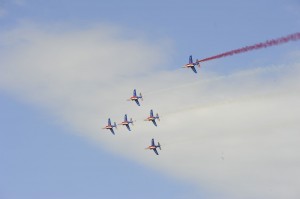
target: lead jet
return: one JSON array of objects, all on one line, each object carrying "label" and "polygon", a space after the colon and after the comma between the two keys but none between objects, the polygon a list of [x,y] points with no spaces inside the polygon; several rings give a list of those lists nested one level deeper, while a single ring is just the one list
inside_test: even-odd
[{"label": "lead jet", "polygon": [[128,122],[127,115],[128,114],[125,114],[124,119],[124,121],[117,125],[125,125],[130,132],[131,130],[129,124],[132,124],[133,126],[133,121],[131,117],[129,121]]},{"label": "lead jet", "polygon": [[186,68],[190,68],[195,72],[193,73],[197,73],[196,69],[195,68],[196,64],[200,69],[200,62],[197,58],[195,63],[194,64],[192,57],[192,55],[190,55],[189,59],[189,63],[184,65],[184,66],[181,67]]},{"label": "lead jet", "polygon": [[159,144],[155,145],[154,140],[155,139],[152,139],[151,143],[152,144],[145,149],[149,149],[152,150],[157,154],[155,155],[159,155],[156,148],[159,148],[161,151],[161,146],[159,142],[157,143]]},{"label": "lead jet", "polygon": [[141,92],[139,96],[138,97],[136,93],[136,89],[134,89],[133,92],[133,96],[128,99],[127,101],[135,101],[138,106],[140,106],[139,99],[143,100],[143,98]]},{"label": "lead jet", "polygon": [[113,128],[117,128],[116,122],[115,121],[113,126],[111,123],[110,117],[108,120],[108,125],[103,128],[104,129],[109,129],[114,136],[115,134],[115,133],[113,129]]},{"label": "lead jet", "polygon": [[159,122],[160,120],[158,113],[156,113],[156,116],[154,116],[153,111],[151,108],[150,112],[150,116],[144,120],[147,121],[152,121],[155,126],[157,126],[157,124],[155,120],[157,119]]}]

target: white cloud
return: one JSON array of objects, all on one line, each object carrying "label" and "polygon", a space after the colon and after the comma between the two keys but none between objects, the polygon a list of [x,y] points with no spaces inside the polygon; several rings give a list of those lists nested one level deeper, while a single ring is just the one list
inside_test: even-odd
[{"label": "white cloud", "polygon": [[[171,53],[169,42],[157,41],[153,42],[142,39],[127,39],[130,33],[106,26],[80,31],[76,30],[66,31],[46,30],[42,27],[21,28],[2,35],[2,41],[7,47],[7,51],[1,59],[0,87],[27,101],[42,107],[59,118],[75,131],[90,138],[104,148],[118,154],[123,155],[168,174],[194,182],[212,194],[211,198],[300,198],[300,173],[299,120],[300,116],[299,99],[299,63],[288,66],[278,66],[260,67],[227,76],[201,73],[197,75],[183,69],[170,72],[162,69]],[[118,129],[116,137],[101,129],[109,117],[120,122],[125,112],[138,121],[130,134],[124,129]],[[134,87],[143,92],[145,99],[140,108],[133,103],[126,102]],[[159,112],[162,118],[158,128],[143,121],[151,108]],[[156,157],[152,152],[143,150],[153,137],[160,141],[163,146],[160,156]]]}]

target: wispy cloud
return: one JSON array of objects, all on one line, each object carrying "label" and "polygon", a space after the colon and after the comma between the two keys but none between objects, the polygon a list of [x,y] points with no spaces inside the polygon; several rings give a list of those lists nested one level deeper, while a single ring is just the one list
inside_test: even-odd
[{"label": "wispy cloud", "polygon": [[[0,87],[5,90],[46,110],[55,115],[76,132],[89,137],[100,146],[110,151],[133,159],[160,171],[183,179],[190,180],[212,193],[211,198],[299,198],[300,172],[299,122],[300,114],[299,101],[300,97],[299,86],[299,62],[291,65],[260,67],[227,76],[215,74],[205,74],[195,75],[190,71],[178,70],[170,72],[161,69],[170,55],[170,48],[168,42],[157,41],[153,42],[142,39],[127,38],[130,33],[107,26],[102,26],[85,30],[59,31],[55,30],[49,31],[41,27],[24,27],[0,36],[7,52],[1,58]],[[116,137],[101,129],[109,116],[114,120],[122,121],[124,112],[138,120],[131,134],[124,129],[118,130]],[[126,101],[134,87],[144,92],[145,100],[140,107]],[[163,149],[159,157],[143,149],[153,137],[160,141]],[[148,115],[151,108],[159,112],[162,118],[158,128],[141,120]]]}]

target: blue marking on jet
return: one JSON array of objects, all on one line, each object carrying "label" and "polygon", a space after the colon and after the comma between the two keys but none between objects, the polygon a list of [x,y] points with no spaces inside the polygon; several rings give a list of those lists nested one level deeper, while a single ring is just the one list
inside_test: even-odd
[{"label": "blue marking on jet", "polygon": [[131,130],[129,124],[132,124],[133,126],[133,121],[131,117],[129,121],[128,122],[127,115],[128,114],[125,114],[124,119],[124,121],[117,125],[125,125],[130,132]]},{"label": "blue marking on jet", "polygon": [[136,91],[136,89],[134,89],[133,92],[133,96],[128,99],[127,101],[135,101],[138,106],[140,106],[139,100],[140,98],[143,102],[143,98],[141,92],[139,96],[137,96]]},{"label": "blue marking on jet", "polygon": [[113,126],[111,123],[110,117],[108,120],[108,125],[103,128],[104,129],[109,129],[114,136],[115,134],[115,133],[113,129],[113,128],[117,128],[116,122],[115,121]]},{"label": "blue marking on jet", "polygon": [[196,69],[195,68],[196,64],[200,69],[200,62],[197,58],[195,63],[194,64],[192,57],[192,55],[190,55],[189,59],[189,63],[184,65],[184,66],[181,67],[186,68],[190,68],[195,72],[193,73],[197,73]]},{"label": "blue marking on jet", "polygon": [[153,111],[151,108],[150,112],[150,116],[144,120],[147,121],[152,121],[155,126],[157,126],[157,124],[155,120],[157,119],[159,122],[160,120],[158,113],[156,113],[156,116],[154,116]]},{"label": "blue marking on jet", "polygon": [[161,146],[159,142],[158,143],[156,146],[153,138],[152,140],[151,143],[152,144],[145,149],[149,149],[152,150],[157,154],[155,155],[159,155],[157,151],[157,149],[158,147],[161,151]]}]

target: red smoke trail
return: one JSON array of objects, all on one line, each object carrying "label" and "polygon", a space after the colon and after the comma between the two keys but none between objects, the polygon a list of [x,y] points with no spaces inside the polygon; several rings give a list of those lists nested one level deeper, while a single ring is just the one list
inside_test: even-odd
[{"label": "red smoke trail", "polygon": [[230,51],[220,54],[210,57],[200,60],[198,61],[201,62],[202,62],[220,58],[228,56],[231,56],[235,54],[243,53],[245,52],[259,49],[281,44],[286,43],[291,41],[295,41],[299,39],[300,39],[300,32],[298,33],[292,34],[287,36],[276,39],[269,40],[265,42],[252,45]]}]

